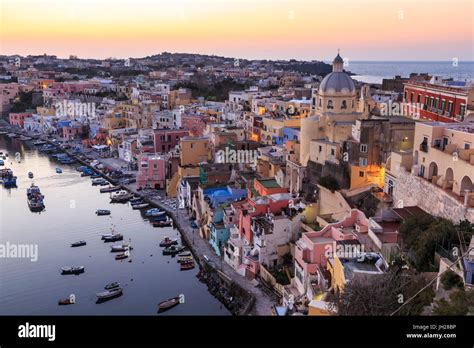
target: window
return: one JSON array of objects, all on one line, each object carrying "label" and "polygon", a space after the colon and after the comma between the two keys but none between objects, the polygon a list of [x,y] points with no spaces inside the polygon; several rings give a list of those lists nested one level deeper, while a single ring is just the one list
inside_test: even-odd
[{"label": "window", "polygon": [[323,146],[319,145],[319,152],[322,152],[322,147]]},{"label": "window", "polygon": [[328,100],[327,107],[329,109],[333,109],[333,104],[332,100]]},{"label": "window", "polygon": [[414,92],[411,92],[410,99],[411,102],[415,101],[414,100]]},{"label": "window", "polygon": [[335,154],[335,149],[331,149],[331,156],[334,156]]},{"label": "window", "polygon": [[461,104],[459,110],[459,114],[461,117],[462,118],[464,117],[465,111],[465,104]]},{"label": "window", "polygon": [[367,152],[367,148],[368,148],[366,144],[361,144],[360,147],[360,152],[366,153]]},{"label": "window", "polygon": [[407,91],[405,91],[404,94],[404,98],[406,101],[407,97]]},{"label": "window", "polygon": [[190,145],[190,148],[194,148],[194,144],[192,142]]},{"label": "window", "polygon": [[359,177],[364,177],[364,171],[359,171]]},{"label": "window", "polygon": [[442,99],[440,106],[440,110],[443,111],[444,111],[446,103],[446,100]]},{"label": "window", "polygon": [[465,143],[464,145],[464,149],[468,150],[469,148],[470,150],[470,144],[469,143]]},{"label": "window", "polygon": [[341,105],[341,109],[347,109],[347,104],[346,100],[343,100]]},{"label": "window", "polygon": [[367,158],[361,157],[359,159],[359,166],[366,166],[367,164]]},{"label": "window", "polygon": [[417,103],[420,104],[421,102],[421,94],[418,94],[417,99]]},{"label": "window", "polygon": [[453,103],[454,102],[450,101],[448,103],[448,110],[447,110],[450,114],[452,111],[453,107]]}]

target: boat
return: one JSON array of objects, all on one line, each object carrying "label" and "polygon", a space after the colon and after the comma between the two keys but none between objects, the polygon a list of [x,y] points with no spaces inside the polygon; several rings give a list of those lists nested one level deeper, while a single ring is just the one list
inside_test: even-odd
[{"label": "boat", "polygon": [[44,201],[44,195],[42,195],[40,190],[38,186],[31,184],[31,185],[27,190],[27,200],[30,210],[35,211],[40,211],[44,209],[45,208]]},{"label": "boat", "polygon": [[195,266],[195,264],[193,260],[191,259],[192,260],[188,260],[180,262],[180,270],[189,270],[194,268]]},{"label": "boat", "polygon": [[32,138],[27,136],[21,135],[20,138],[20,140],[24,141],[28,141],[33,139]]},{"label": "boat", "polygon": [[176,297],[174,297],[161,302],[158,305],[158,313],[164,312],[180,304],[180,297],[178,296]]},{"label": "boat", "polygon": [[130,193],[125,190],[119,190],[121,191],[112,192],[111,197],[111,202],[124,203],[128,201],[132,196]]},{"label": "boat", "polygon": [[5,162],[2,160],[0,160],[0,166],[4,166]]},{"label": "boat", "polygon": [[71,247],[78,247],[83,246],[87,244],[86,241],[79,241],[77,242],[71,243]]},{"label": "boat", "polygon": [[102,188],[100,189],[100,193],[105,193],[119,191],[121,188],[118,186],[108,186],[110,187]]},{"label": "boat", "polygon": [[123,289],[119,287],[118,287],[102,292],[96,294],[97,299],[97,303],[98,303],[117,297],[122,295],[123,293]]},{"label": "boat", "polygon": [[101,178],[101,174],[93,172],[95,173],[91,174],[91,179],[94,179]]},{"label": "boat", "polygon": [[121,253],[116,255],[115,258],[115,260],[119,260],[128,258],[129,255],[128,252],[124,252],[126,253]]},{"label": "boat", "polygon": [[189,260],[193,260],[193,257],[191,252],[189,251],[185,251],[185,252],[178,254],[177,261],[177,262],[181,262]]},{"label": "boat", "polygon": [[31,180],[34,176],[35,175],[31,172],[28,172],[28,176]]},{"label": "boat", "polygon": [[164,249],[163,250],[163,255],[175,255],[179,253],[185,249],[185,247],[184,246],[172,245],[170,246],[169,246]]},{"label": "boat", "polygon": [[167,215],[159,215],[161,216],[150,217],[150,222],[154,223],[157,222],[161,222],[168,221],[169,219]]},{"label": "boat", "polygon": [[87,168],[81,171],[81,177],[90,176],[94,173],[91,169]]},{"label": "boat", "polygon": [[123,240],[123,235],[119,233],[115,234],[112,234],[104,237],[103,235],[102,239],[103,239],[105,243],[110,242],[120,241]]},{"label": "boat", "polygon": [[99,185],[105,182],[106,183],[107,183],[105,179],[101,178],[95,178],[97,179],[92,179],[92,185],[94,186]]},{"label": "boat", "polygon": [[98,209],[95,213],[97,214],[95,215],[101,216],[106,215],[110,215],[111,213],[111,211],[109,210],[102,209]]},{"label": "boat", "polygon": [[17,177],[13,175],[13,171],[11,169],[7,168],[0,170],[0,178],[5,189],[6,188],[16,187],[16,181]]},{"label": "boat", "polygon": [[105,179],[100,183],[98,184],[101,186],[105,186],[111,184]]},{"label": "boat", "polygon": [[143,209],[148,207],[149,205],[149,203],[145,203],[147,202],[139,204],[132,205],[132,209],[136,209],[135,210],[139,209]]},{"label": "boat", "polygon": [[130,198],[130,203],[133,204],[143,202],[143,199],[140,197],[136,197],[131,199]]},{"label": "boat", "polygon": [[41,146],[47,143],[45,142],[47,141],[40,140],[36,140],[35,142],[34,140],[32,144],[36,146]]},{"label": "boat", "polygon": [[9,133],[6,135],[10,138],[17,138],[20,136],[14,133]]},{"label": "boat", "polygon": [[150,209],[145,212],[145,216],[153,217],[160,216],[166,214],[166,212],[161,210],[157,208],[154,208]]},{"label": "boat", "polygon": [[160,242],[159,246],[162,247],[167,247],[173,245],[177,245],[178,243],[177,238],[171,239],[170,237],[166,236],[165,236],[163,240]]},{"label": "boat", "polygon": [[78,275],[85,272],[85,266],[73,267],[66,266],[61,268],[61,272],[63,275],[70,274]]},{"label": "boat", "polygon": [[132,247],[128,244],[123,244],[121,245],[115,245],[111,246],[111,252],[122,252],[130,250],[132,250]]},{"label": "boat", "polygon": [[55,172],[59,174],[62,173],[62,169],[58,167],[56,167],[55,171],[57,171]]},{"label": "boat", "polygon": [[172,226],[172,221],[170,220],[165,220],[161,221],[152,221],[152,225],[155,227],[165,227]]},{"label": "boat", "polygon": [[76,162],[76,160],[72,158],[67,159],[61,160],[59,161],[63,164],[72,164]]},{"label": "boat", "polygon": [[104,289],[109,290],[114,289],[120,287],[120,283],[118,282],[113,282],[111,283],[110,283],[104,286]]},{"label": "boat", "polygon": [[73,304],[76,302],[73,299],[69,298],[64,298],[66,299],[61,299],[58,301],[58,305],[68,305]]}]

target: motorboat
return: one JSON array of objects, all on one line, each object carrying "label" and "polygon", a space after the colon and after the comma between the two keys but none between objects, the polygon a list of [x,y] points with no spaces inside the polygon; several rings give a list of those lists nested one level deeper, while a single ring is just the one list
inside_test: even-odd
[{"label": "motorboat", "polygon": [[179,253],[185,249],[185,247],[183,246],[176,245],[172,245],[167,247],[163,250],[163,255],[175,255]]},{"label": "motorboat", "polygon": [[58,167],[56,167],[55,171],[57,171],[55,172],[59,174],[62,173],[62,169]]},{"label": "motorboat", "polygon": [[119,191],[121,189],[120,186],[108,186],[110,187],[102,188],[100,190],[101,193],[105,193]]},{"label": "motorboat", "polygon": [[161,313],[166,311],[180,304],[180,297],[178,296],[176,297],[174,297],[161,302],[158,305],[158,313]]},{"label": "motorboat", "polygon": [[103,209],[99,209],[96,211],[96,215],[101,216],[105,215],[109,215],[112,213],[110,212],[112,211]]},{"label": "motorboat", "polygon": [[104,286],[104,289],[109,290],[114,289],[120,287],[120,283],[118,282],[113,282],[111,283],[110,283]]},{"label": "motorboat", "polygon": [[153,221],[152,224],[155,227],[167,227],[172,226],[172,221],[168,219],[169,220],[157,221]]},{"label": "motorboat", "polygon": [[119,190],[121,191],[112,192],[111,197],[111,201],[113,202],[124,203],[128,201],[132,196],[130,193],[125,190]]},{"label": "motorboat", "polygon": [[86,241],[85,241],[81,240],[83,241],[79,241],[77,242],[71,243],[71,247],[78,247],[83,246],[87,244]]},{"label": "motorboat", "polygon": [[122,252],[127,251],[132,249],[132,247],[128,244],[123,244],[121,245],[115,245],[111,246],[111,252]]},{"label": "motorboat", "polygon": [[94,186],[104,184],[108,184],[108,182],[103,178],[95,178],[97,179],[92,179],[92,185]]},{"label": "motorboat", "polygon": [[8,168],[6,168],[0,170],[0,179],[4,187],[5,188],[9,188],[16,187],[16,181],[17,177],[15,176],[14,175],[12,170]]},{"label": "motorboat", "polygon": [[166,212],[161,210],[157,208],[154,208],[150,209],[145,212],[145,216],[152,217],[160,216],[166,214]]},{"label": "motorboat", "polygon": [[195,266],[194,260],[190,259],[192,260],[188,260],[180,262],[180,269],[181,271],[185,270],[189,270],[194,268]]},{"label": "motorboat", "polygon": [[167,247],[173,245],[177,245],[178,243],[178,242],[177,238],[171,239],[170,237],[166,236],[162,239],[159,245],[161,247]]},{"label": "motorboat", "polygon": [[139,209],[143,209],[149,207],[149,203],[143,202],[145,203],[143,203],[132,205],[132,209],[138,210]]},{"label": "motorboat", "polygon": [[128,258],[129,254],[128,252],[124,252],[126,253],[122,253],[115,255],[115,260],[119,260]]},{"label": "motorboat", "polygon": [[28,176],[31,180],[34,176],[33,172],[28,172]]},{"label": "motorboat", "polygon": [[66,266],[61,268],[61,272],[63,275],[70,274],[78,275],[85,272],[85,266],[73,267]]},{"label": "motorboat", "polygon": [[5,162],[2,160],[0,160],[0,166],[4,166]]},{"label": "motorboat", "polygon": [[30,210],[35,211],[40,211],[44,209],[45,208],[44,201],[44,195],[42,195],[40,190],[38,186],[31,184],[31,185],[27,190],[27,200]]},{"label": "motorboat", "polygon": [[65,299],[61,299],[58,301],[58,305],[68,305],[73,304],[76,302],[71,298],[63,298]]},{"label": "motorboat", "polygon": [[96,294],[97,299],[97,303],[103,302],[108,300],[114,298],[121,296],[123,293],[123,289],[119,287],[118,287],[102,292]]},{"label": "motorboat", "polygon": [[105,243],[110,242],[120,241],[123,240],[123,235],[119,233],[115,233],[117,234],[112,234],[104,237],[103,235],[102,239],[103,239]]},{"label": "motorboat", "polygon": [[185,252],[178,254],[177,258],[177,262],[181,263],[189,260],[193,260],[193,257],[191,252],[189,251],[185,251]]},{"label": "motorboat", "polygon": [[48,142],[41,140],[36,140],[35,142],[34,140],[32,144],[36,146],[41,146],[46,144]]}]

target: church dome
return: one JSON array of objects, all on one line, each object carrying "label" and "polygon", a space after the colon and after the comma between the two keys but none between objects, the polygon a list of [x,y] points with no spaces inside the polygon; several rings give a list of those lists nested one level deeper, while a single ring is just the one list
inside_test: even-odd
[{"label": "church dome", "polygon": [[328,94],[340,93],[347,94],[353,94],[355,91],[355,86],[353,81],[350,76],[343,72],[332,72],[325,77],[322,81],[319,87],[319,93]]}]

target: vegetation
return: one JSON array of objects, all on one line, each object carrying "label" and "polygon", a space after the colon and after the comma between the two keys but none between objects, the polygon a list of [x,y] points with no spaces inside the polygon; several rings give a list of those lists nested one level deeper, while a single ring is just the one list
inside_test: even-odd
[{"label": "vegetation", "polygon": [[340,189],[339,185],[336,179],[332,176],[328,175],[329,176],[324,176],[319,179],[319,184],[324,187],[332,191],[333,192]]},{"label": "vegetation", "polygon": [[426,280],[420,275],[404,272],[400,268],[392,266],[389,272],[381,275],[368,277],[359,277],[355,278],[345,285],[343,292],[336,292],[330,296],[329,300],[333,307],[337,309],[339,315],[350,315],[388,316],[401,307],[395,315],[421,315],[424,306],[430,305],[434,296],[434,290],[430,287],[427,288],[412,300],[402,307],[403,303],[423,288],[426,284]]},{"label": "vegetation", "polygon": [[203,97],[207,100],[214,101],[224,101],[228,99],[228,95],[230,91],[234,91],[243,90],[249,87],[249,84],[240,83],[231,78],[225,78],[225,79],[210,84],[202,82],[185,82],[177,84],[174,88],[187,88],[191,90],[193,98]]},{"label": "vegetation", "polygon": [[462,221],[459,225],[454,225],[451,221],[440,218],[435,218],[430,215],[425,215],[421,216],[414,216],[406,219],[399,229],[403,240],[403,247],[409,261],[419,272],[436,271],[434,263],[434,254],[438,246],[451,251],[454,246],[459,246],[460,240],[464,240],[469,241],[474,232],[473,225],[467,221]]},{"label": "vegetation", "polygon": [[463,289],[459,289],[449,295],[449,301],[443,299],[436,301],[434,310],[432,314],[439,315],[463,315],[472,314],[474,311],[474,291],[466,291]]},{"label": "vegetation", "polygon": [[20,92],[18,97],[14,101],[11,109],[10,112],[15,113],[25,112],[26,110],[34,108],[33,103],[33,91],[29,91],[31,92]]},{"label": "vegetation", "polygon": [[462,278],[454,272],[450,270],[447,270],[441,277],[441,282],[446,290],[449,290],[453,288],[463,288],[464,284]]}]

